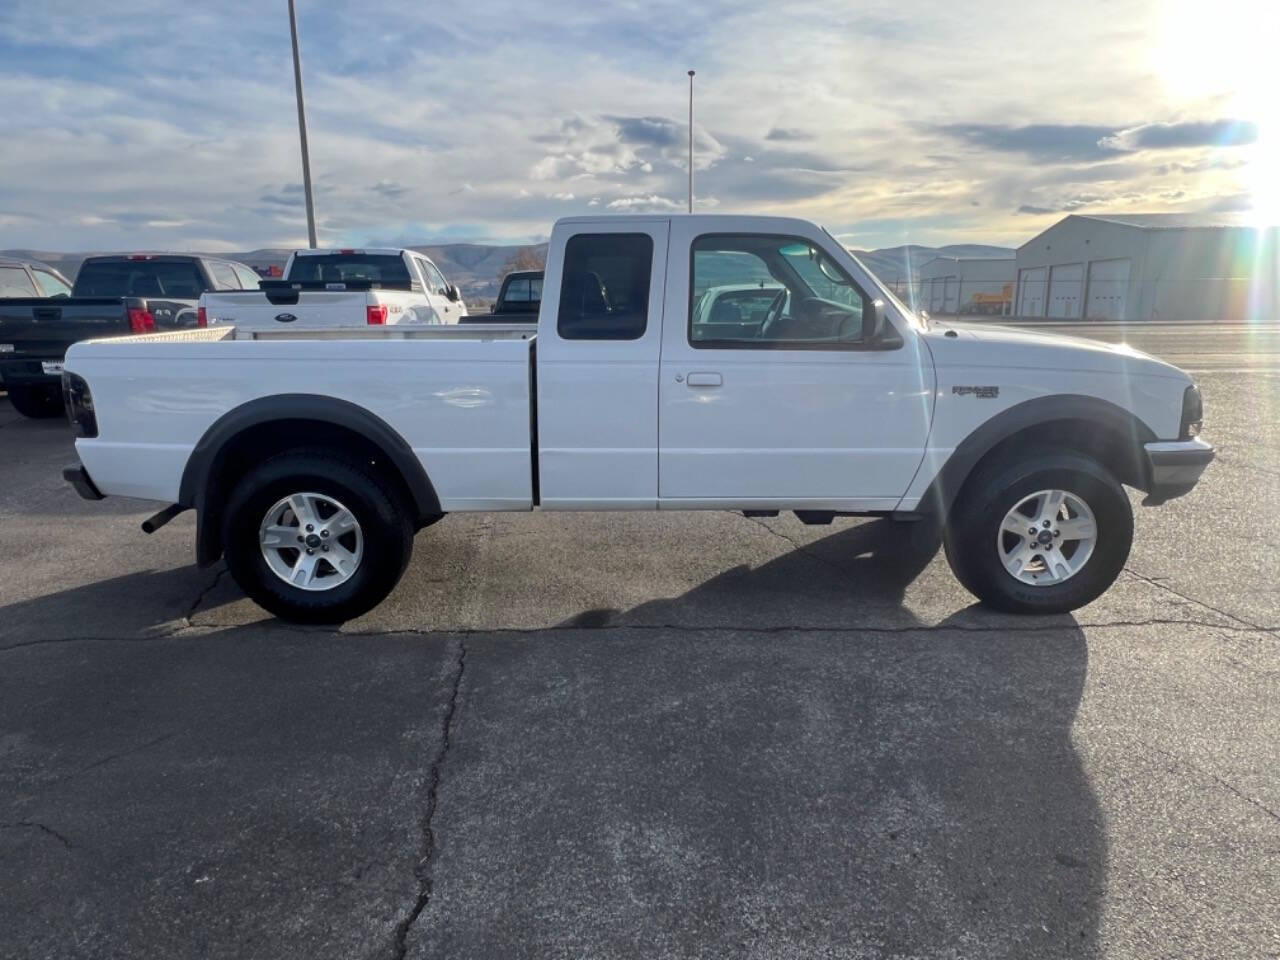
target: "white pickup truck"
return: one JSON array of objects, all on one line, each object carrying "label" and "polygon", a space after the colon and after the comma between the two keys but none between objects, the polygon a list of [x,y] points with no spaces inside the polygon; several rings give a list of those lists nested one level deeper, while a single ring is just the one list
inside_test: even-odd
[{"label": "white pickup truck", "polygon": [[[335,623],[372,608],[394,587],[409,561],[415,532],[454,511],[718,509],[758,515],[790,510],[806,523],[828,523],[836,514],[942,520],[948,559],[964,586],[996,608],[1036,613],[1070,610],[1097,598],[1119,574],[1130,549],[1134,520],[1123,484],[1145,491],[1153,504],[1188,492],[1214,454],[1200,437],[1200,394],[1186,373],[1132,349],[1009,329],[939,328],[914,315],[823,229],[794,218],[696,216],[567,218],[553,228],[538,326],[469,326],[329,331],[213,329],[78,343],[68,352],[64,383],[80,461],[64,474],[86,498],[117,495],[172,503],[143,525],[148,533],[185,508],[198,511],[197,559],[206,566],[224,555],[235,580],[262,606],[285,619]],[[732,287],[765,289],[763,309],[698,310],[705,294]]]},{"label": "white pickup truck", "polygon": [[198,306],[198,326],[234,325],[242,329],[351,327],[363,325],[454,324],[468,312],[457,290],[426,255],[408,249],[303,249],[290,254],[282,280],[264,280],[252,291],[218,291],[202,294]]}]

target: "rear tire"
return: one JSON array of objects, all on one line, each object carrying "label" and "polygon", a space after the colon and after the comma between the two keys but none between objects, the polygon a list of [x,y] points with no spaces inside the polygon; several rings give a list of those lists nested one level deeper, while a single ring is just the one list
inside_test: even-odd
[{"label": "rear tire", "polygon": [[[1119,481],[1103,466],[1087,456],[1036,448],[1015,456],[1003,456],[978,466],[964,485],[948,517],[944,544],[949,565],[962,585],[989,606],[1013,613],[1048,614],[1067,612],[1088,604],[1107,590],[1121,572],[1129,554],[1133,536],[1132,505]],[[1065,507],[1052,510],[1053,494],[1062,494]],[[1050,539],[1041,543],[1043,530]],[[1092,529],[1092,537],[1081,535]]]},{"label": "rear tire", "polygon": [[[410,516],[391,482],[363,459],[328,450],[295,450],[280,454],[251,469],[236,485],[223,512],[223,540],[228,568],[239,586],[260,606],[284,620],[315,624],[338,624],[371,610],[393,590],[411,559],[413,532]],[[305,565],[316,563],[314,579],[303,573],[296,579],[311,584],[306,589],[287,580],[290,564]],[[328,522],[341,514],[355,518],[347,533],[327,530]],[[353,568],[345,573],[329,561],[341,552]],[[297,514],[287,505],[295,498],[303,498]],[[313,533],[317,536],[311,556],[306,554]],[[295,549],[288,541],[303,537]],[[314,531],[307,527],[306,520],[313,520]]]},{"label": "rear tire", "polygon": [[36,419],[47,419],[63,415],[64,408],[60,385],[52,384],[22,384],[7,387],[10,401],[16,411],[26,417]]}]

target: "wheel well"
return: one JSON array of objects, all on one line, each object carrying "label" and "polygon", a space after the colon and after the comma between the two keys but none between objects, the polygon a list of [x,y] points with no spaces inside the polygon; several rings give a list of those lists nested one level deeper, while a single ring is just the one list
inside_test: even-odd
[{"label": "wheel well", "polygon": [[1121,483],[1144,490],[1151,487],[1143,445],[1156,437],[1142,421],[1118,407],[1086,398],[1068,396],[1039,398],[1014,407],[983,425],[957,447],[922,496],[916,512],[945,518],[962,489],[979,465],[996,457],[1009,456],[1022,449],[1048,446],[1089,456],[1111,471]]},{"label": "wheel well", "polygon": [[197,559],[202,566],[214,563],[222,553],[221,530],[222,508],[233,489],[250,468],[268,458],[290,450],[302,448],[340,450],[365,460],[391,482],[403,508],[415,516],[415,527],[424,526],[438,518],[422,508],[401,470],[380,446],[354,429],[326,421],[301,418],[287,418],[256,423],[245,428],[223,443],[209,464],[204,485],[195,504],[198,518]]},{"label": "wheel well", "polygon": [[1128,433],[1114,425],[1085,419],[1067,418],[1025,427],[998,442],[985,453],[974,466],[1032,447],[1049,447],[1083,454],[1097,461],[1111,471],[1121,483],[1142,489],[1149,485],[1143,455],[1144,438]]}]

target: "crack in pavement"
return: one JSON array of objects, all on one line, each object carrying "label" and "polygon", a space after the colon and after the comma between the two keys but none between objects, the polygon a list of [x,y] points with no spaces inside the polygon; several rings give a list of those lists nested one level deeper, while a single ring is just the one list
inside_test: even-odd
[{"label": "crack in pavement", "polygon": [[1245,624],[1237,625],[1191,619],[1154,617],[1140,620],[1120,620],[1092,623],[983,625],[923,624],[891,626],[783,625],[766,626],[725,624],[701,625],[667,623],[653,624],[558,625],[543,627],[443,627],[436,629],[397,627],[375,630],[345,630],[298,626],[276,621],[263,621],[247,624],[206,622],[190,627],[179,627],[145,637],[91,635],[33,640],[0,647],[1,653],[37,646],[74,643],[139,643],[178,638],[196,639],[221,630],[260,629],[272,632],[359,639],[395,636],[443,637],[528,636],[546,633],[581,631],[667,632],[701,634],[736,633],[770,635],[797,633],[866,635],[890,635],[968,633],[1012,634],[1021,633],[1050,633],[1071,630],[1121,629],[1154,626],[1189,626],[1220,630],[1230,633],[1274,636],[1280,633],[1280,627],[1262,627]]},{"label": "crack in pavement", "polygon": [[174,733],[169,733],[151,739],[142,743],[105,756],[63,777],[58,778],[55,782],[61,782],[70,779],[114,761],[136,754],[173,738]]},{"label": "crack in pavement", "polygon": [[17,821],[0,823],[0,829],[35,829],[57,840],[65,848],[69,850],[77,849],[65,835],[44,824],[36,821]]},{"label": "crack in pavement", "polygon": [[1260,800],[1247,794],[1211,770],[1201,766],[1193,761],[1175,754],[1145,740],[1138,739],[1144,746],[1174,762],[1182,764],[1194,771],[1211,779],[1220,786],[1238,798],[1254,806],[1275,821],[1280,822],[1280,813],[1272,809]]},{"label": "crack in pavement", "polygon": [[1138,580],[1156,588],[1174,595],[1187,602],[1197,605],[1253,630],[1271,632],[1276,628],[1269,628],[1251,622],[1206,602],[1185,594],[1164,583],[1160,580],[1139,573],[1130,566],[1126,565],[1123,570]]},{"label": "crack in pavement", "polygon": [[856,572],[812,549],[809,545],[799,542],[783,532],[776,530],[760,518],[744,516],[745,519],[792,546],[794,550],[830,568],[838,571],[846,576],[854,576]]},{"label": "crack in pavement", "polygon": [[215,575],[210,583],[200,591],[182,619],[188,626],[193,625],[192,620],[201,604],[210,592],[214,590],[219,583],[223,575],[228,572],[224,565]]},{"label": "crack in pavement", "polygon": [[423,849],[415,871],[419,886],[419,892],[407,916],[396,928],[393,941],[393,959],[403,960],[407,952],[408,933],[429,904],[433,886],[433,867],[437,844],[433,821],[438,802],[438,791],[443,766],[451,745],[458,698],[466,663],[467,650],[465,638],[459,637],[458,653],[448,702],[442,719],[440,746],[429,768],[426,804],[422,820]]}]

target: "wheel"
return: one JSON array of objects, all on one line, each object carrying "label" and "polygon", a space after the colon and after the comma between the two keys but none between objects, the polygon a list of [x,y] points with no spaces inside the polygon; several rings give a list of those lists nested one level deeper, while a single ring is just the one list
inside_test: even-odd
[{"label": "wheel", "polygon": [[29,418],[53,418],[64,414],[64,409],[60,386],[53,384],[26,384],[8,386],[9,400],[17,412]]},{"label": "wheel", "polygon": [[944,542],[947,559],[958,580],[984,603],[1002,610],[1019,613],[1048,614],[1071,611],[1096,599],[1114,582],[1127,560],[1133,537],[1133,510],[1121,485],[1103,465],[1083,455],[1038,449],[979,465],[963,487],[949,515]]},{"label": "wheel", "polygon": [[413,530],[408,511],[387,479],[360,458],[324,450],[297,450],[283,453],[250,470],[236,485],[223,512],[223,540],[228,569],[247,595],[279,618],[302,623],[340,623],[371,610],[394,589],[411,557]]}]

